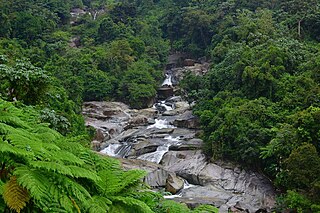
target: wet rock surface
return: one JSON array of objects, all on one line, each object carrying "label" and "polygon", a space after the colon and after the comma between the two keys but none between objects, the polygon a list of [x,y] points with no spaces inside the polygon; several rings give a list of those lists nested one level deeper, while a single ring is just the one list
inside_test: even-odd
[{"label": "wet rock surface", "polygon": [[[153,188],[162,187],[173,194],[177,194],[172,199],[183,202],[192,207],[202,204],[209,204],[220,208],[220,212],[253,212],[262,211],[271,212],[275,204],[275,192],[269,180],[259,173],[242,168],[238,165],[226,162],[209,163],[207,158],[201,151],[204,142],[197,137],[199,130],[199,120],[191,112],[190,105],[177,95],[156,103],[153,107],[141,110],[131,109],[123,103],[115,102],[89,102],[84,104],[83,111],[87,126],[95,127],[97,135],[92,143],[92,148],[102,153],[119,158],[125,169],[143,169],[149,173],[143,180]],[[194,69],[203,72],[201,68],[196,64],[183,69]],[[178,72],[175,76],[182,74]]]}]

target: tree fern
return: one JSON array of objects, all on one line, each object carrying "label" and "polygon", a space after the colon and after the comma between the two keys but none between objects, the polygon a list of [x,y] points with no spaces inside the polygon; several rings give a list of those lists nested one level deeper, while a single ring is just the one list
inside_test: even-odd
[{"label": "tree fern", "polygon": [[102,180],[98,184],[105,195],[115,195],[119,193],[123,190],[127,188],[131,185],[133,185],[137,183],[141,178],[145,176],[146,172],[141,170],[131,170],[126,172],[120,171],[121,170],[111,172],[104,170],[106,171],[102,171],[98,174],[101,176]]},{"label": "tree fern", "polygon": [[4,135],[9,133],[10,132],[14,131],[15,129],[15,128],[5,123],[0,122],[0,134]]},{"label": "tree fern", "polygon": [[49,195],[47,190],[50,188],[50,182],[47,176],[43,172],[36,169],[33,169],[26,166],[22,166],[15,168],[15,169],[13,174],[17,176],[17,181],[20,185],[28,190],[32,198],[33,198],[39,201],[43,201],[45,202],[49,200]]},{"label": "tree fern", "polygon": [[[131,212],[148,213],[153,213],[153,212],[148,205],[147,205],[143,202],[139,200],[130,197],[126,197],[114,196],[116,197],[112,197],[111,199],[113,203],[113,205],[117,206],[119,204],[122,206],[126,206],[128,211],[126,212]],[[111,212],[113,212],[112,210]]]},{"label": "tree fern", "polygon": [[[78,137],[68,138],[49,128],[47,124],[39,124],[37,114],[32,108],[24,107],[22,111],[11,104],[0,99],[0,161],[5,167],[5,172],[0,182],[0,193],[4,195],[8,207],[20,212],[27,205],[27,200],[19,197],[20,203],[14,200],[10,200],[12,196],[8,189],[15,189],[11,193],[18,192],[26,198],[30,199],[29,203],[36,209],[45,212],[86,212],[93,213],[106,212],[127,213],[132,212],[151,213],[160,199],[141,184],[141,180],[146,173],[139,170],[123,171],[118,160],[99,155],[80,144],[86,137]],[[1,186],[5,183],[6,187],[1,191]],[[3,202],[0,198],[0,209]],[[12,181],[10,177],[16,178]]]},{"label": "tree fern", "polygon": [[2,154],[10,153],[21,157],[33,157],[34,155],[35,154],[31,152],[24,149],[21,149],[13,146],[5,141],[2,141],[0,138],[0,156],[2,156]]},{"label": "tree fern", "polygon": [[88,202],[88,206],[86,207],[87,211],[87,212],[92,213],[105,213],[109,211],[110,209],[110,205],[113,203],[110,200],[105,197],[99,196],[93,196]]},{"label": "tree fern", "polygon": [[3,196],[5,202],[9,208],[14,210],[19,213],[27,204],[27,203],[30,199],[30,197],[28,191],[24,188],[19,185],[15,176],[12,176],[8,182],[4,185],[4,189]]}]

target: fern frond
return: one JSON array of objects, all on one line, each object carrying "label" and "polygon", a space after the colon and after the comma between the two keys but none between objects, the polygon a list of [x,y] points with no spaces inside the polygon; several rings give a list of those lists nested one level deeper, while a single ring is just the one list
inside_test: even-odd
[{"label": "fern frond", "polygon": [[5,183],[4,182],[0,180],[0,194],[2,195],[4,191],[4,187]]},{"label": "fern frond", "polygon": [[37,161],[31,161],[29,162],[30,166],[31,166],[37,169],[40,169],[55,172],[61,174],[68,175],[73,177],[73,174],[70,168],[67,166],[60,163],[53,162]]},{"label": "fern frond", "polygon": [[71,172],[73,177],[80,178],[86,178],[94,181],[95,182],[100,181],[101,179],[97,174],[87,169],[76,166],[71,166],[73,165],[67,167],[69,168]]},{"label": "fern frond", "polygon": [[61,176],[59,179],[60,183],[59,184],[65,188],[63,189],[67,189],[67,191],[68,195],[76,199],[82,203],[85,203],[92,198],[90,194],[82,185],[71,179],[65,176]]},{"label": "fern frond", "polygon": [[109,156],[105,156],[95,155],[97,154],[92,152],[92,156],[93,154],[96,158],[96,165],[99,170],[104,170],[117,171],[121,170],[122,172],[121,164],[120,166],[120,161],[114,158],[108,157]]},{"label": "fern frond", "polygon": [[110,209],[109,206],[113,203],[110,200],[104,197],[98,196],[93,196],[89,202],[88,201],[89,205],[87,208],[87,212],[92,213],[106,213]]},{"label": "fern frond", "polygon": [[27,203],[30,199],[30,197],[28,191],[24,188],[19,185],[15,176],[12,176],[9,181],[5,184],[4,189],[3,197],[5,202],[9,208],[14,210],[19,213],[27,204]]},{"label": "fern frond", "polygon": [[21,149],[13,146],[5,141],[0,140],[0,153],[9,153],[22,157],[20,156],[25,157],[33,157],[34,155],[34,153],[26,150],[27,149]]},{"label": "fern frond", "polygon": [[62,195],[59,200],[60,205],[66,210],[69,212],[74,212],[74,206],[72,201],[67,195],[63,194]]},{"label": "fern frond", "polygon": [[129,209],[134,210],[129,212],[149,213],[154,213],[150,208],[150,207],[143,202],[139,200],[129,197],[124,197],[116,196],[111,198],[112,202],[116,205],[118,203],[120,203],[125,206],[129,207]]},{"label": "fern frond", "polygon": [[16,127],[26,128],[30,128],[30,127],[27,123],[23,121],[19,118],[11,115],[12,114],[7,113],[3,114],[5,113],[0,113],[0,123],[4,123],[11,126]]},{"label": "fern frond", "polygon": [[47,176],[45,176],[42,172],[32,168],[30,168],[26,166],[19,166],[21,167],[16,167],[13,174],[17,177],[17,181],[20,185],[28,190],[32,198],[34,198],[40,201],[44,201],[48,200],[48,194],[47,190],[48,190],[50,186],[50,182]]},{"label": "fern frond", "polygon": [[79,165],[84,165],[85,163],[84,161],[75,155],[67,151],[63,150],[59,150],[58,152],[54,152],[54,154],[52,151],[52,155],[53,155],[55,160],[57,160],[72,164]]},{"label": "fern frond", "polygon": [[85,151],[88,149],[84,148],[81,144],[76,143],[68,142],[68,140],[62,139],[58,140],[57,141],[56,139],[55,144],[63,150],[69,151],[70,152],[78,156],[79,154],[80,153]]},{"label": "fern frond", "polygon": [[42,152],[43,149],[52,150],[60,150],[60,148],[56,145],[52,143],[48,143],[41,140],[34,134],[33,134],[28,131],[20,129],[15,129],[17,130],[13,133],[10,133],[6,135],[6,139],[16,146],[20,148],[24,148],[27,146],[36,151],[37,150]]},{"label": "fern frond", "polygon": [[4,134],[3,135],[10,133],[8,132],[11,132],[15,130],[15,128],[7,124],[3,123],[0,122],[0,134]]},{"label": "fern frond", "polygon": [[49,142],[54,142],[54,141],[62,138],[62,135],[58,132],[54,130],[49,128],[47,125],[43,124],[38,124],[32,131],[33,133],[37,133],[38,137],[43,140]]},{"label": "fern frond", "polygon": [[107,170],[103,171],[102,170],[99,174],[103,180],[97,184],[102,188],[102,193],[105,193],[105,195],[115,195],[125,189],[127,189],[141,180],[146,174],[146,172],[141,170],[132,170],[125,172],[119,170],[119,171],[115,172],[111,172]]}]

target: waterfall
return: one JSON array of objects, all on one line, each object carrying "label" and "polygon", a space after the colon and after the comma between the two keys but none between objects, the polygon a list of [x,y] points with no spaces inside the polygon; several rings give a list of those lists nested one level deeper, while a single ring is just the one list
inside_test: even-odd
[{"label": "waterfall", "polygon": [[166,142],[164,145],[158,146],[156,151],[151,153],[149,153],[142,155],[137,158],[138,159],[144,160],[156,163],[160,163],[164,155],[164,154],[168,152],[170,147],[172,144],[176,144],[180,141],[179,137],[174,138],[170,135],[165,137],[164,136],[164,140],[166,140]]},{"label": "waterfall", "polygon": [[142,155],[137,158],[138,159],[144,160],[152,162],[159,164],[161,161],[165,153],[169,151],[169,147],[170,145],[168,144],[164,144],[166,145],[158,146],[156,151],[151,153],[149,153]]},{"label": "waterfall", "polygon": [[99,152],[109,155],[107,156],[111,156],[113,157],[117,156],[117,153],[119,149],[122,145],[120,144],[110,144],[109,146]]},{"label": "waterfall", "polygon": [[175,126],[168,124],[170,123],[166,120],[159,119],[155,119],[155,124],[149,125],[147,128],[147,129],[154,128],[162,129],[167,128],[176,128]]},{"label": "waterfall", "polygon": [[166,78],[162,84],[162,86],[173,86],[172,81],[172,75],[168,74],[165,74]]},{"label": "waterfall", "polygon": [[132,147],[132,144],[110,144],[109,146],[102,150],[100,152],[108,155],[114,157],[119,157],[123,158],[127,156],[129,153]]}]

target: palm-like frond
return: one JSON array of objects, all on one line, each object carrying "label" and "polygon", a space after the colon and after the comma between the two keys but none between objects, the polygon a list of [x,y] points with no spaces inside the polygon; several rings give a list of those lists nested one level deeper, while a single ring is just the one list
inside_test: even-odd
[{"label": "palm-like frond", "polygon": [[[108,212],[152,212],[149,206],[144,202],[144,198],[135,194],[139,193],[145,193],[136,189],[140,189],[141,178],[145,175],[145,171],[134,170],[125,172],[121,169],[119,161],[108,157],[103,157],[84,147],[80,143],[85,137],[67,138],[55,131],[50,129],[46,124],[39,124],[37,118],[38,116],[32,108],[28,108],[24,111],[17,108],[11,104],[0,99],[0,156],[1,162],[9,168],[7,177],[5,179],[7,182],[6,187],[1,190],[2,181],[0,184],[0,194],[6,194],[6,205],[18,212],[25,207],[28,198],[38,208],[45,212],[87,212],[91,213]],[[18,197],[21,202],[12,199],[14,193],[20,193]],[[8,179],[11,175],[15,180]],[[8,190],[14,189],[10,194]]]},{"label": "palm-like frond", "polygon": [[93,196],[88,202],[87,211],[90,213],[107,213],[110,208],[109,206],[113,203],[108,199],[104,197],[98,196]]},{"label": "palm-like frond", "polygon": [[17,181],[20,185],[28,190],[32,198],[36,199],[36,200],[45,202],[50,199],[49,198],[48,190],[50,186],[50,182],[47,176],[42,172],[36,169],[29,168],[28,166],[22,166],[15,168],[15,169],[13,174],[17,176]]},{"label": "palm-like frond", "polygon": [[4,189],[3,196],[5,202],[9,208],[14,210],[19,213],[27,204],[27,203],[30,199],[30,197],[28,191],[24,188],[19,185],[15,176],[12,176],[8,182],[4,185]]},{"label": "palm-like frond", "polygon": [[106,171],[102,171],[98,174],[100,175],[102,180],[98,183],[103,194],[108,195],[116,195],[122,191],[122,190],[127,189],[132,185],[136,184],[142,178],[145,176],[146,172],[141,170],[132,170],[125,172],[120,170],[112,172],[104,170]]},{"label": "palm-like frond", "polygon": [[125,197],[115,196],[117,197],[112,197],[112,199],[111,199],[115,206],[118,204],[128,207],[126,208],[131,210],[127,212],[131,212],[148,213],[153,213],[153,212],[148,205],[147,205],[143,202],[139,200],[129,197]]}]

